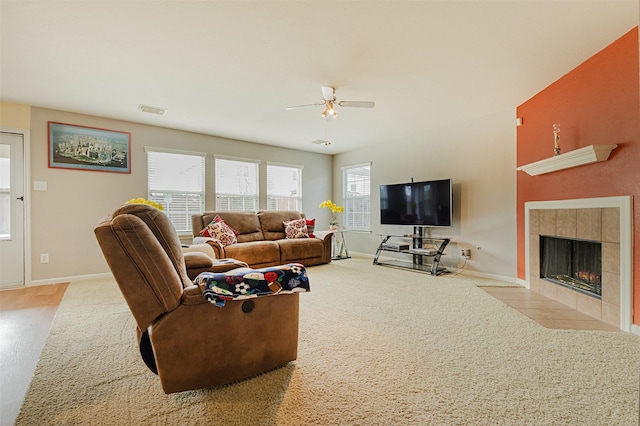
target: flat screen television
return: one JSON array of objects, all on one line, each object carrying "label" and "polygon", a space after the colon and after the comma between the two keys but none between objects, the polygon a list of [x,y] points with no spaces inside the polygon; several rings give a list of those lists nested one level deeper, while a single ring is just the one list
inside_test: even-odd
[{"label": "flat screen television", "polygon": [[396,225],[407,225],[433,227],[452,227],[452,179],[437,180],[385,185],[380,185],[380,212],[381,224]]}]

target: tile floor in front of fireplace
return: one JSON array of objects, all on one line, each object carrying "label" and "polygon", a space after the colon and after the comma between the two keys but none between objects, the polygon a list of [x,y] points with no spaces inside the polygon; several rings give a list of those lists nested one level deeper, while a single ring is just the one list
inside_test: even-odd
[{"label": "tile floor in front of fireplace", "polygon": [[619,329],[587,315],[549,298],[543,295],[521,287],[480,287],[485,291],[513,308],[547,328],[554,329],[592,330],[611,331],[619,331]]}]

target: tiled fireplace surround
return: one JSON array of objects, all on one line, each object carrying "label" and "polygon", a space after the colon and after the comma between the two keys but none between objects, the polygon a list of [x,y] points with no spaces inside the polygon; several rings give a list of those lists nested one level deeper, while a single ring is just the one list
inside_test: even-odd
[{"label": "tiled fireplace surround", "polygon": [[[611,197],[606,198],[525,203],[525,226],[528,237],[526,246],[528,285],[531,290],[557,301],[595,318],[629,332],[631,321],[631,308],[630,255],[631,247],[627,237],[631,232],[630,197]],[[598,299],[540,278],[540,235],[589,240],[602,242],[602,299]]]}]

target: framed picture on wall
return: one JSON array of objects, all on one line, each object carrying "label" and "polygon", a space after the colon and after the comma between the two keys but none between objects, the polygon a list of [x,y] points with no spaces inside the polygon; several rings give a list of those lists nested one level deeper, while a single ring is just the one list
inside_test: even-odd
[{"label": "framed picture on wall", "polygon": [[131,173],[131,161],[130,157],[131,145],[131,134],[127,132],[117,131],[84,126],[53,122],[49,121],[48,126],[48,164],[50,168],[57,168],[124,173]]}]

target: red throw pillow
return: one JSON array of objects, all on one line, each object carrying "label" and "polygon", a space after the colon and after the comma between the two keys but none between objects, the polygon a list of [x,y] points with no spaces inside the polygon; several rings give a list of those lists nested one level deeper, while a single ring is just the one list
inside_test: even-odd
[{"label": "red throw pillow", "polygon": [[313,219],[305,219],[306,221],[307,230],[309,238],[315,238],[314,234],[313,233],[315,229],[315,218]]}]

